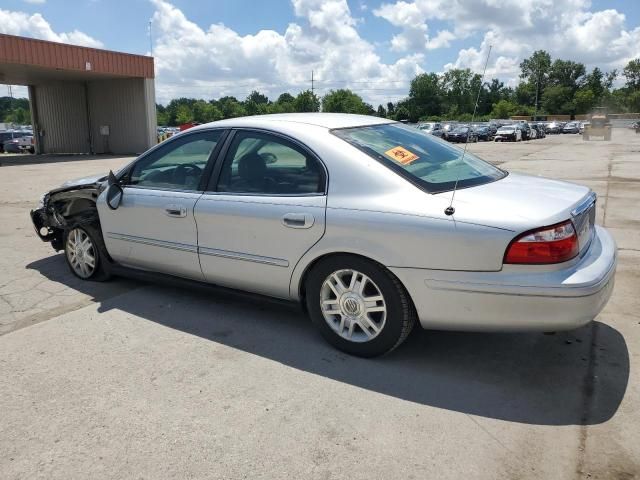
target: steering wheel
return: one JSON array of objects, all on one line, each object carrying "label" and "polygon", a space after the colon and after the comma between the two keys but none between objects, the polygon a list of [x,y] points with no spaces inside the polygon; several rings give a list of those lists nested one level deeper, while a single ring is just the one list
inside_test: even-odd
[{"label": "steering wheel", "polygon": [[173,183],[179,185],[186,185],[186,181],[188,176],[194,177],[196,180],[196,182],[199,181],[202,170],[201,168],[195,165],[187,164],[181,164],[176,167],[173,172]]}]

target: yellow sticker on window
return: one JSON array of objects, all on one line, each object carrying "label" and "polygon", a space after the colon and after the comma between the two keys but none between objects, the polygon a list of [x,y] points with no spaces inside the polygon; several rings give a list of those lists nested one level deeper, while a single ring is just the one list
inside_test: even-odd
[{"label": "yellow sticker on window", "polygon": [[403,165],[407,165],[413,162],[419,158],[418,156],[401,146],[396,146],[386,151],[385,154],[386,155],[395,161]]}]

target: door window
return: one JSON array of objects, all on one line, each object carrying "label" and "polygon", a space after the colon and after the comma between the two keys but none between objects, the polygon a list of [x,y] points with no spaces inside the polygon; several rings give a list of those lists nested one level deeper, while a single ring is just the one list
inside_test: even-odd
[{"label": "door window", "polygon": [[223,164],[217,188],[219,192],[283,195],[300,195],[324,193],[325,185],[324,170],[317,160],[295,144],[276,136],[262,133],[241,131],[236,134]]},{"label": "door window", "polygon": [[211,155],[222,135],[222,130],[216,130],[190,134],[168,142],[165,146],[146,156],[135,163],[130,173],[128,184],[141,187],[165,189],[190,190],[198,190],[204,170]]}]

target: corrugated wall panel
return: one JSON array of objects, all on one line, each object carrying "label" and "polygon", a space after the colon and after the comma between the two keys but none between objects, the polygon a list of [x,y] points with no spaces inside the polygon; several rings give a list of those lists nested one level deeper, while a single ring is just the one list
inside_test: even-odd
[{"label": "corrugated wall panel", "polygon": [[[92,81],[88,83],[89,104],[94,151],[98,153],[113,153],[120,154],[141,153],[153,145],[153,139],[155,135],[155,109],[153,119],[149,119],[148,96],[145,87],[145,79],[120,79],[118,80],[108,80]],[[100,135],[100,126],[109,126],[109,136]],[[150,125],[153,121],[153,135],[150,134]],[[156,106],[152,98],[152,106]]]},{"label": "corrugated wall panel", "polygon": [[43,153],[90,153],[89,134],[86,107],[84,84],[79,82],[66,82],[44,85],[35,87],[38,116],[37,132],[45,132],[40,138]]}]

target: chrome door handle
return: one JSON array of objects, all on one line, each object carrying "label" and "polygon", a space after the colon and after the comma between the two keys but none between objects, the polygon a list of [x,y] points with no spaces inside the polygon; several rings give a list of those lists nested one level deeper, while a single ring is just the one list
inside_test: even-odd
[{"label": "chrome door handle", "polygon": [[306,229],[311,227],[314,223],[314,218],[311,214],[307,214],[287,213],[282,218],[282,224],[287,227],[292,228]]},{"label": "chrome door handle", "polygon": [[186,208],[179,205],[174,204],[170,204],[165,206],[165,212],[168,216],[181,218],[182,217],[186,217],[187,213],[187,212]]}]

